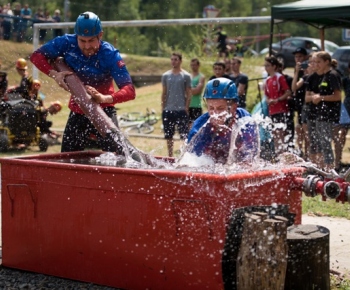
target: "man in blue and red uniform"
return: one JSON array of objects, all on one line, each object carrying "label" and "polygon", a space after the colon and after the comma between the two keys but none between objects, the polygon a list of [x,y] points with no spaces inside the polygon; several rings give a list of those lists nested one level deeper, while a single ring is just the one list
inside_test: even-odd
[{"label": "man in blue and red uniform", "polygon": [[[204,155],[211,158],[214,162],[223,164],[235,162],[242,163],[251,163],[257,155],[259,150],[259,140],[257,127],[250,114],[244,108],[238,108],[239,97],[234,82],[225,78],[216,78],[208,82],[203,96],[206,102],[208,112],[196,119],[188,136],[186,151],[194,154],[198,156]],[[231,144],[233,140],[235,144]]]},{"label": "man in blue and red uniform", "polygon": [[[57,37],[43,45],[32,54],[30,59],[37,68],[52,78],[64,89],[69,90],[63,78],[72,73],[67,71],[57,72],[50,63],[59,57],[63,57],[65,62],[74,72],[85,86],[88,94],[102,107],[105,112],[113,121],[117,126],[116,110],[114,106],[117,103],[126,102],[135,98],[135,90],[124,62],[118,50],[114,48],[111,44],[102,40],[103,32],[101,22],[98,16],[91,12],[84,12],[78,16],[74,30],[75,34],[68,34]],[[87,138],[93,133],[97,136],[101,149],[105,151],[116,152],[120,150],[116,142],[108,135],[105,139],[100,135],[75,101],[71,97],[69,103],[69,107],[71,111],[64,131],[61,152],[79,151],[84,150]],[[113,80],[118,85],[119,91],[114,91]]]}]

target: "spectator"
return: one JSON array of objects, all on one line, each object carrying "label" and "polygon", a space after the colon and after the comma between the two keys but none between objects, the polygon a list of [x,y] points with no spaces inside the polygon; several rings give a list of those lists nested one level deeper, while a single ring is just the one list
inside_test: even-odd
[{"label": "spectator", "polygon": [[[337,69],[337,62],[332,58],[332,68],[337,71],[342,79],[342,87],[344,91],[345,97],[341,109],[340,120],[339,124],[336,124],[334,130],[334,142],[335,164],[335,170],[339,171],[343,168],[342,157],[343,149],[345,145],[346,141],[346,136],[350,126],[350,80],[349,76],[343,77],[341,73]],[[348,65],[348,72],[350,72],[350,62]]]},{"label": "spectator", "polygon": [[[57,8],[54,12],[54,16],[52,18],[54,22],[59,23],[61,22],[60,10],[58,9]],[[61,36],[63,35],[63,29],[59,28],[57,29],[53,29],[53,33],[54,37]]]},{"label": "spectator", "polygon": [[8,3],[4,5],[3,9],[2,14],[6,15],[3,19],[2,23],[1,23],[3,35],[3,39],[6,40],[10,40],[11,38],[12,29],[13,15],[13,11],[12,11],[10,3]]},{"label": "spectator", "polygon": [[231,67],[231,63],[230,58],[227,58],[224,63],[225,63],[225,74],[230,75],[231,75],[232,72]]},{"label": "spectator", "polygon": [[19,58],[16,62],[16,69],[17,73],[21,76],[21,80],[19,86],[11,87],[7,90],[7,94],[15,94],[19,95],[23,98],[28,99],[30,99],[29,94],[29,93],[31,86],[32,80],[32,76],[29,75],[28,70],[27,61],[23,58]]},{"label": "spectator", "polygon": [[23,8],[21,10],[21,18],[19,24],[19,42],[21,42],[25,40],[27,28],[28,26],[28,22],[32,17],[32,12],[28,4],[25,4]]},{"label": "spectator", "polygon": [[273,56],[265,58],[265,69],[269,76],[266,80],[265,87],[265,94],[267,102],[269,109],[269,115],[271,118],[274,125],[273,134],[275,153],[277,155],[287,151],[286,133],[285,128],[287,126],[289,109],[288,108],[288,103],[287,98],[292,94],[286,80],[278,71],[279,61]]},{"label": "spectator", "polygon": [[21,4],[17,2],[14,7],[13,12],[14,17],[13,20],[13,38],[11,38],[15,41],[20,41],[18,40],[19,34],[19,26],[21,14]]},{"label": "spectator", "polygon": [[60,135],[53,131],[49,128],[52,126],[52,122],[47,120],[48,114],[57,114],[61,110],[61,106],[60,102],[53,102],[48,108],[44,106],[43,98],[41,96],[40,91],[41,87],[41,83],[38,79],[33,79],[30,84],[30,88],[28,96],[28,100],[35,102],[37,106],[38,118],[38,126],[40,130],[41,135],[45,136],[46,140],[51,144],[59,144],[58,139]]},{"label": "spectator", "polygon": [[[294,147],[295,149],[294,142],[295,129],[294,122],[294,101],[292,97],[292,95],[291,95],[287,97],[288,106],[286,134],[287,151],[291,153],[294,153]],[[284,63],[280,61],[279,60],[278,71],[285,78],[289,88],[291,90],[293,78],[283,72],[284,70]]]},{"label": "spectator", "polygon": [[[4,98],[8,85],[7,77],[7,73],[3,71],[0,71],[0,100],[1,102]],[[1,61],[0,63],[0,70],[1,68]]]},{"label": "spectator", "polygon": [[[100,105],[102,109],[117,127],[117,120],[115,104],[124,102],[135,99],[135,90],[128,72],[118,50],[114,48],[111,44],[102,40],[103,33],[101,21],[97,15],[92,12],[83,12],[77,18],[74,30],[75,34],[67,34],[63,37],[58,37],[44,44],[31,55],[30,59],[35,66],[41,71],[55,80],[58,85],[68,91],[70,91],[65,81],[66,76],[73,73],[66,71],[58,72],[52,67],[51,63],[59,57],[62,57],[66,63],[72,70],[85,86],[86,91],[96,103]],[[104,151],[122,153],[124,149],[114,138],[112,134],[108,134],[104,137],[99,134],[94,126],[84,113],[84,112],[71,96],[69,103],[70,112],[63,136],[61,151],[64,152],[81,151],[85,149],[86,143],[91,134],[97,136],[99,147]],[[115,92],[113,79],[119,90]]]},{"label": "spectator", "polygon": [[307,119],[307,123],[309,139],[310,144],[309,149],[309,157],[311,162],[320,166],[322,157],[319,140],[317,140],[316,127],[316,120],[318,112],[317,109],[317,105],[312,102],[312,98],[313,94],[318,94],[320,90],[319,85],[321,82],[323,77],[323,73],[317,70],[316,59],[315,53],[313,53],[311,58],[309,61],[310,66],[313,73],[311,73],[307,80],[306,87],[305,101],[309,109]]},{"label": "spectator", "polygon": [[200,62],[197,58],[193,58],[190,63],[191,69],[191,91],[192,95],[191,100],[189,107],[189,129],[191,128],[192,124],[196,119],[202,115],[202,93],[204,86],[205,82],[205,78],[203,74],[199,71],[200,66]]},{"label": "spectator", "polygon": [[222,26],[218,26],[216,36],[217,34],[216,40],[217,44],[218,56],[218,60],[222,57],[224,62],[228,56],[227,39],[227,33],[222,28]]},{"label": "spectator", "polygon": [[316,160],[316,165],[320,168],[328,171],[334,168],[334,156],[331,144],[333,137],[333,131],[334,125],[339,123],[340,116],[341,94],[341,81],[338,73],[331,68],[332,59],[328,52],[321,51],[315,53],[315,67],[319,82],[316,84],[314,83],[312,88],[308,90],[308,96],[316,107],[316,113],[315,137],[320,146],[319,148],[320,158]]},{"label": "spectator", "polygon": [[162,116],[165,138],[167,141],[168,156],[172,158],[173,154],[174,143],[173,138],[177,127],[181,139],[185,139],[188,133],[188,120],[189,106],[191,99],[191,75],[186,71],[181,68],[182,60],[182,54],[174,51],[171,56],[171,61],[172,69],[164,73],[161,79],[163,88],[161,96]]},{"label": "spectator", "polygon": [[[310,143],[309,136],[308,127],[307,123],[310,110],[310,102],[306,102],[305,98],[306,90],[308,83],[308,79],[310,75],[314,73],[314,68],[312,55],[309,55],[309,61],[307,61],[307,67],[302,68],[300,64],[305,63],[305,61],[301,63],[296,61],[296,63],[292,85],[292,92],[294,92],[294,96],[297,96],[296,91],[299,95],[296,99],[295,97],[298,106],[298,100],[303,99],[303,103],[300,115],[298,112],[298,125],[300,122],[302,133],[302,140],[297,134],[297,142],[300,155],[304,160],[309,161],[309,151]],[[302,77],[298,78],[301,75],[300,70],[303,70]],[[304,97],[302,98],[301,94],[304,90]]]},{"label": "spectator", "polygon": [[[247,111],[241,108],[237,108],[239,98],[238,97],[235,85],[231,80],[224,78],[216,78],[207,83],[204,94],[208,112],[196,120],[189,134],[186,147],[185,152],[193,153],[198,156],[203,156],[208,157],[216,163],[226,164],[228,162],[251,163],[257,154],[259,146],[259,140],[256,127],[247,120],[250,115]],[[233,131],[238,135],[234,140],[235,144],[231,144]],[[242,121],[241,126],[238,126],[239,121]],[[242,118],[246,118],[245,122]],[[232,156],[229,155],[232,151]]]},{"label": "spectator", "polygon": [[231,73],[229,76],[231,80],[233,80],[237,88],[239,98],[239,102],[238,106],[245,109],[246,107],[246,96],[248,89],[248,85],[249,79],[247,75],[241,72],[240,68],[242,63],[241,59],[237,57],[233,57],[231,61]]},{"label": "spectator", "polygon": [[226,67],[224,62],[222,62],[218,61],[213,64],[213,69],[214,75],[209,78],[209,80],[211,80],[215,78],[224,77],[230,79],[230,77],[227,73],[226,75],[225,72]]},{"label": "spectator", "polygon": [[[46,22],[46,17],[42,9],[40,8],[38,8],[37,13],[34,14],[34,23],[42,23]],[[39,40],[40,44],[43,44],[44,41],[46,36],[47,30],[45,29],[39,29]]]},{"label": "spectator", "polygon": [[[305,48],[299,47],[293,52],[296,65],[295,67],[293,80],[295,80],[295,85],[294,89],[292,88],[293,95],[293,99],[294,111],[297,112],[297,123],[295,127],[296,135],[296,142],[298,146],[299,154],[302,158],[304,154],[307,154],[307,147],[305,143],[306,142],[306,135],[305,128],[307,131],[307,126],[303,126],[302,117],[302,113],[303,107],[305,103],[305,85],[301,85],[305,82],[300,83],[300,86],[296,86],[297,82],[302,79],[309,66],[308,65],[308,59],[309,55]],[[293,115],[294,118],[294,112]]]}]

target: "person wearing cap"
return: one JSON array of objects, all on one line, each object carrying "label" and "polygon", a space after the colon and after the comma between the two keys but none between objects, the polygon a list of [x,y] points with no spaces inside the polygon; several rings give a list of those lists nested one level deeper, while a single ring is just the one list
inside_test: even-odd
[{"label": "person wearing cap", "polygon": [[[207,83],[203,97],[206,103],[208,112],[199,117],[194,123],[192,128],[189,133],[185,151],[199,156],[203,155],[210,158],[216,163],[227,164],[233,162],[252,162],[255,157],[258,153],[259,145],[259,141],[257,128],[250,115],[244,108],[238,108],[239,98],[236,87],[233,81],[225,78],[216,78]],[[234,146],[231,142],[231,138],[236,136]]]},{"label": "person wearing cap", "polygon": [[[30,56],[32,63],[41,71],[55,80],[58,85],[67,91],[69,91],[67,84],[65,82],[65,77],[73,73],[67,71],[59,72],[55,70],[51,63],[59,57],[63,58],[66,64],[70,67],[85,86],[87,92],[112,120],[117,126],[117,121],[115,104],[133,100],[135,97],[135,89],[132,83],[131,77],[121,56],[119,51],[109,43],[102,40],[103,32],[101,21],[95,13],[91,12],[83,12],[77,18],[74,30],[75,34],[67,34],[57,37],[43,45]],[[97,131],[90,120],[86,116],[71,96],[68,107],[71,111],[64,131],[61,150],[63,152],[78,151],[84,150],[86,142],[91,134],[96,135],[101,149],[105,151],[116,152],[120,151],[118,144],[113,140],[112,136],[102,137]],[[113,81],[114,81],[120,90],[115,91]]]},{"label": "person wearing cap", "polygon": [[[298,146],[300,156],[306,159],[308,158],[308,146],[306,124],[306,120],[301,117],[306,115],[302,113],[305,102],[305,86],[300,86],[299,88],[294,90],[292,88],[292,92],[294,103],[294,107],[293,116],[294,118],[294,112],[297,112],[297,123],[295,127],[296,135],[296,142]],[[306,49],[302,47],[298,47],[293,53],[295,62],[296,63],[294,73],[294,78],[295,84],[301,79],[302,79],[308,67],[308,62],[309,54]]]},{"label": "person wearing cap", "polygon": [[29,99],[29,92],[31,88],[31,84],[33,80],[32,76],[30,74],[29,76],[27,61],[23,58],[18,58],[15,65],[17,73],[21,76],[21,80],[19,86],[10,86],[6,92],[6,95],[19,95],[25,99]]}]

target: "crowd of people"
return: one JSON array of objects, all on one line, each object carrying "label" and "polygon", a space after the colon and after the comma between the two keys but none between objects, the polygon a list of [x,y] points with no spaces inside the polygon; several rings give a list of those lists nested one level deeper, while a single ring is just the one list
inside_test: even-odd
[{"label": "crowd of people", "polygon": [[[236,56],[229,61],[229,65],[227,69],[227,61],[218,61],[213,64],[213,74],[205,85],[205,77],[200,71],[200,62],[197,57],[190,61],[191,73],[182,68],[182,54],[174,51],[170,57],[172,69],[162,74],[162,92],[161,99],[164,136],[167,141],[168,153],[170,157],[174,154],[173,149],[174,143],[173,138],[177,128],[181,139],[187,143],[187,151],[199,156],[203,155],[211,157],[215,162],[226,163],[230,160],[245,162],[249,159],[251,161],[258,151],[257,137],[257,130],[248,125],[239,130],[233,155],[229,160],[231,136],[234,128],[240,119],[251,116],[246,110],[246,95],[248,87],[248,76],[240,71],[242,60]],[[204,98],[208,113],[202,114],[202,102]]]},{"label": "crowd of people", "polygon": [[[271,119],[272,127],[272,159],[277,159],[280,154],[288,152],[298,155],[307,161],[313,162],[317,167],[328,171],[332,169],[339,170],[342,165],[342,154],[350,121],[348,114],[350,110],[350,82],[349,77],[343,77],[336,67],[336,61],[332,59],[329,53],[323,51],[308,53],[303,47],[298,47],[294,52],[295,62],[294,75],[290,76],[284,73],[284,65],[275,56],[266,56],[264,65],[266,73],[264,83],[264,101],[268,108],[267,116]],[[165,136],[167,140],[169,156],[173,156],[173,138],[176,126],[179,130],[181,139],[191,142],[193,130],[198,130],[198,121],[202,125],[207,122],[212,110],[209,99],[213,98],[207,92],[209,87],[213,90],[213,80],[219,80],[218,89],[223,83],[223,79],[235,85],[237,97],[233,98],[238,109],[246,109],[246,98],[249,81],[249,77],[241,71],[242,59],[238,57],[233,57],[229,60],[217,61],[213,64],[213,75],[209,77],[209,82],[205,84],[206,77],[200,72],[200,61],[196,58],[191,60],[191,74],[181,68],[182,57],[180,53],[174,52],[171,57],[172,70],[166,72],[162,77],[163,92],[161,98],[163,113],[162,113]],[[200,98],[202,94],[209,113],[206,117],[204,123],[200,121],[202,112]],[[343,89],[345,93],[345,99],[342,104],[342,93]],[[213,115],[218,114],[214,105]],[[347,117],[342,117],[341,112],[345,112]],[[216,134],[211,141],[215,143]],[[237,109],[233,115],[237,118]],[[192,102],[192,95],[196,96]],[[232,103],[228,107],[232,107]]]},{"label": "crowd of people", "polygon": [[[272,122],[273,155],[278,158],[279,154],[286,152],[297,153],[306,160],[312,161],[320,168],[327,170],[338,169],[341,164],[341,154],[350,120],[341,122],[342,89],[347,94],[344,103],[345,109],[349,109],[350,80],[341,76],[334,61],[327,52],[322,51],[309,54],[305,49],[300,47],[294,53],[296,64],[293,77],[283,74],[284,65],[273,56],[266,56],[264,64],[267,76],[264,85],[265,101],[268,107],[268,115]],[[213,75],[206,77],[200,70],[200,60],[194,57],[190,63],[190,73],[182,68],[182,54],[174,51],[170,57],[171,69],[163,74],[161,79],[163,90],[160,98],[164,131],[169,157],[174,155],[174,136],[177,130],[182,140],[191,145],[187,149],[198,155],[207,154],[222,163],[227,162],[227,145],[240,119],[251,116],[246,110],[246,102],[249,77],[241,71],[242,58],[235,56],[216,61],[213,65]],[[135,98],[135,90],[128,72],[118,50],[108,43],[102,40],[103,32],[101,23],[97,15],[91,12],[84,12],[78,16],[73,34],[58,36],[43,45],[31,55],[30,59],[37,68],[55,80],[61,88],[70,91],[64,79],[72,72],[58,72],[51,62],[61,56],[78,76],[85,86],[87,92],[116,124],[116,111],[114,105],[119,102],[129,101]],[[71,97],[69,105],[71,111],[63,137],[62,152],[83,150],[86,138],[95,128]],[[1,88],[2,99],[7,94],[21,91],[25,98],[37,100],[40,83],[29,78],[25,60],[19,59],[15,67],[22,78],[20,86],[13,88]],[[234,160],[239,160],[238,156],[245,156],[238,151],[243,147],[252,153],[249,159],[256,155],[258,147],[257,143],[256,128],[249,128],[238,133]],[[96,132],[102,149],[106,151],[115,150],[114,140],[108,140]],[[6,74],[0,73],[2,84],[6,83]],[[208,111],[203,115],[202,106],[203,99]],[[117,84],[119,91],[113,91],[113,81]],[[218,54],[222,57],[222,51],[219,46]],[[97,60],[101,66],[94,66]]]},{"label": "crowd of people", "polygon": [[[22,6],[19,2],[15,2],[12,7],[10,3],[4,5],[0,5],[0,39],[7,40],[13,40],[19,42],[25,41],[27,34],[27,29],[34,23],[57,22],[55,23],[61,22],[61,13],[59,9],[56,9],[52,16],[49,11],[39,8],[35,14],[32,10],[27,3]],[[40,29],[39,39],[42,44],[45,40],[47,29]],[[62,29],[53,29],[53,37],[55,37],[63,34]]]}]

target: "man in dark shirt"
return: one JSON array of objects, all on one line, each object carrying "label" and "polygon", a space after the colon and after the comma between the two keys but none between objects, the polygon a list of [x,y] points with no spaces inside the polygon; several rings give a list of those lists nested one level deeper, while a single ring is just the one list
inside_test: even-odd
[{"label": "man in dark shirt", "polygon": [[248,88],[248,83],[249,79],[248,76],[240,71],[241,64],[242,62],[240,58],[236,57],[233,57],[231,61],[231,70],[232,72],[229,76],[231,80],[233,80],[236,85],[237,89],[237,92],[240,100],[239,101],[238,107],[245,108],[246,108],[246,95]]},{"label": "man in dark shirt", "polygon": [[209,80],[211,80],[217,78],[223,77],[229,79],[230,79],[230,77],[229,75],[225,73],[225,70],[226,66],[224,62],[222,62],[218,61],[213,64],[213,69],[214,75],[209,78]]},{"label": "man in dark shirt", "polygon": [[218,26],[217,30],[219,31],[216,33],[217,37],[216,39],[217,43],[218,55],[219,58],[223,57],[224,62],[225,61],[227,56],[228,56],[228,51],[226,43],[227,37],[227,33],[223,30],[221,26]]}]

